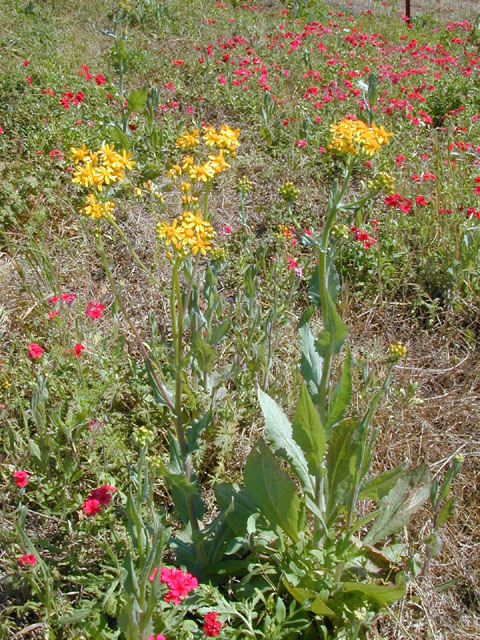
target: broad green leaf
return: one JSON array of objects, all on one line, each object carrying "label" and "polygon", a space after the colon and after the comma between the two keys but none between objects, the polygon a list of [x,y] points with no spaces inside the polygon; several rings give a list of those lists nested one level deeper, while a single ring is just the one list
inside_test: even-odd
[{"label": "broad green leaf", "polygon": [[[328,265],[327,278],[327,288],[330,296],[333,302],[336,303],[340,290],[340,280],[336,268],[331,260]],[[321,304],[320,299],[319,274],[318,264],[309,283],[308,290],[309,297],[316,306],[320,308]]]},{"label": "broad green leaf", "polygon": [[379,541],[396,532],[408,523],[411,517],[424,503],[429,498],[431,483],[430,470],[423,464],[409,472],[405,473],[387,495],[383,497],[379,504],[380,514],[365,537],[363,542],[374,545]]},{"label": "broad green leaf", "polygon": [[369,599],[374,601],[381,606],[384,606],[392,603],[401,598],[405,595],[406,587],[406,583],[402,583],[394,586],[387,586],[370,583],[352,582],[344,582],[342,586],[342,591],[347,592],[360,592]]},{"label": "broad green leaf", "polygon": [[308,466],[309,474],[314,475],[321,467],[326,448],[325,441],[325,432],[319,415],[307,390],[306,386],[303,384],[301,388],[292,423],[292,429],[293,437],[304,453]]},{"label": "broad green leaf", "polygon": [[314,496],[314,491],[312,481],[309,475],[307,463],[304,454],[299,446],[293,438],[292,429],[290,422],[280,406],[269,396],[260,389],[258,389],[258,395],[260,404],[265,420],[265,431],[266,439],[275,453],[289,462],[293,470],[299,479],[304,490]]},{"label": "broad green leaf", "polygon": [[341,377],[334,389],[327,413],[326,422],[326,428],[327,432],[334,426],[342,420],[351,401],[352,388],[351,375],[351,352],[347,345],[345,360]]},{"label": "broad green leaf", "polygon": [[146,103],[148,97],[148,93],[146,88],[140,88],[129,93],[127,97],[127,108],[129,112],[137,112],[141,110]]},{"label": "broad green leaf", "polygon": [[299,331],[301,355],[301,372],[314,403],[319,403],[319,390],[321,382],[323,367],[323,359],[316,350],[315,343],[308,321],[302,323],[300,321]]},{"label": "broad green leaf", "polygon": [[342,421],[333,431],[329,443],[326,461],[328,489],[327,510],[327,524],[331,523],[336,516],[341,505],[346,504],[351,494],[355,490],[354,483],[356,472],[361,460],[362,452],[362,442],[361,423],[358,418],[350,418]]},{"label": "broad green leaf", "polygon": [[407,465],[408,464],[404,463],[398,467],[380,474],[368,480],[364,485],[359,494],[359,499],[367,499],[377,501],[386,495],[393,487],[396,483],[406,472]]},{"label": "broad green leaf", "polygon": [[311,590],[300,587],[292,587],[284,577],[283,582],[286,588],[295,599],[298,602],[302,605],[304,605],[306,601],[310,600],[313,602],[307,607],[312,611],[318,615],[329,616],[335,617],[335,612],[327,606],[327,605],[320,597],[317,593]]},{"label": "broad green leaf", "polygon": [[300,503],[297,486],[284,470],[280,466],[276,458],[271,452],[263,441],[259,440],[248,456],[245,468],[245,482],[247,490],[252,499],[256,502],[262,513],[273,526],[280,526],[295,542],[298,538],[298,526]]},{"label": "broad green leaf", "polygon": [[215,485],[215,496],[220,507],[226,514],[225,516],[228,524],[237,536],[243,536],[246,530],[249,517],[253,514],[257,512],[257,505],[244,487],[240,488],[235,485],[221,484]]}]

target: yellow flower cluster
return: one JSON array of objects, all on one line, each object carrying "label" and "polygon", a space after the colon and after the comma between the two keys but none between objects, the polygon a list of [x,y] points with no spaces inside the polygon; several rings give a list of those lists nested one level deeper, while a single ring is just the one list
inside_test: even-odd
[{"label": "yellow flower cluster", "polygon": [[395,362],[407,354],[407,347],[401,342],[399,341],[389,345],[389,351],[390,353],[389,360]]},{"label": "yellow flower cluster", "polygon": [[372,156],[380,150],[380,147],[388,142],[393,133],[386,131],[383,126],[378,127],[373,123],[369,125],[360,120],[345,119],[337,123],[330,124],[330,129],[332,133],[332,139],[328,147],[330,151],[349,154],[359,154],[363,153],[367,155]]},{"label": "yellow flower cluster", "polygon": [[[216,154],[209,155],[207,161],[202,164],[195,162],[194,155],[187,155],[183,156],[179,164],[175,164],[170,168],[168,175],[173,178],[186,173],[191,180],[207,183],[214,178],[218,174],[230,167],[227,161],[229,156],[235,157],[237,149],[240,143],[238,139],[240,133],[239,129],[232,129],[227,125],[222,125],[217,133],[214,127],[208,126],[204,126],[202,138],[206,146],[210,148],[217,147]],[[185,149],[192,149],[200,144],[200,133],[198,129],[194,129],[190,133],[187,129],[176,141],[176,146]]]},{"label": "yellow flower cluster", "polygon": [[75,167],[73,174],[72,182],[80,185],[93,191],[86,196],[86,205],[79,212],[94,219],[104,218],[114,219],[113,213],[114,203],[104,199],[97,200],[97,196],[102,193],[104,189],[117,182],[123,180],[126,171],[133,169],[135,163],[131,158],[131,154],[124,150],[120,154],[116,151],[114,145],[109,145],[105,143],[94,153],[83,144],[80,148],[71,147],[71,156],[74,161]]},{"label": "yellow flower cluster", "polygon": [[204,256],[212,250],[211,240],[215,237],[215,232],[211,224],[203,218],[201,213],[198,209],[194,211],[185,210],[169,225],[165,220],[157,224],[157,233],[160,239],[162,239],[167,249],[171,247],[176,251],[178,255],[185,257],[189,255],[199,253]]}]

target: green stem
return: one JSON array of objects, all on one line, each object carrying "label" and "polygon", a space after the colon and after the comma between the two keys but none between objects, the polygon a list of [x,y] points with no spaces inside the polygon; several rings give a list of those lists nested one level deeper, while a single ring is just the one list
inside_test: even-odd
[{"label": "green stem", "polygon": [[[183,352],[183,318],[182,299],[179,281],[179,271],[182,261],[181,257],[177,257],[173,268],[171,293],[170,298],[172,333],[174,352],[175,376],[175,430],[186,478],[190,483],[192,476],[191,466],[188,457],[188,453],[182,419],[182,384],[183,372],[182,368]],[[208,561],[200,535],[200,527],[192,495],[185,494],[187,510],[196,548],[201,561],[205,566]]]},{"label": "green stem", "polygon": [[113,276],[107,262],[101,234],[101,230],[97,228],[96,238],[97,244],[102,261],[108,280],[116,301],[126,320],[138,344],[144,358],[147,366],[156,384],[158,389],[165,401],[168,407],[175,412],[175,408],[166,390],[154,368],[147,350],[136,328],[127,312],[115,283]]}]

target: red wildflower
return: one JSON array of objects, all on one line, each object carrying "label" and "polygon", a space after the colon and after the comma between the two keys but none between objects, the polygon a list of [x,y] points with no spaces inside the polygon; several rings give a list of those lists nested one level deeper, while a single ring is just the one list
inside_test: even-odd
[{"label": "red wildflower", "polygon": [[86,316],[87,315],[92,319],[98,319],[101,317],[103,309],[105,308],[103,304],[99,303],[89,302],[86,312]]},{"label": "red wildflower", "polygon": [[30,343],[28,346],[29,351],[29,355],[31,358],[36,359],[42,356],[44,352],[44,349],[37,343]]},{"label": "red wildflower", "polygon": [[101,74],[99,74],[95,77],[95,81],[98,86],[106,84],[106,80],[104,76]]},{"label": "red wildflower", "polygon": [[48,311],[48,318],[51,320],[59,314],[58,310]]},{"label": "red wildflower", "polygon": [[91,497],[89,497],[84,501],[83,506],[83,510],[85,514],[90,515],[94,515],[101,511],[101,505],[99,500]]},{"label": "red wildflower", "polygon": [[27,83],[30,84],[32,83],[32,78],[31,76],[27,76],[26,79]]},{"label": "red wildflower", "polygon": [[203,629],[207,637],[208,636],[217,636],[222,626],[222,623],[216,619],[220,614],[214,611],[207,613],[204,618],[204,622]]},{"label": "red wildflower", "polygon": [[23,61],[23,66],[26,67],[30,64],[30,61],[27,59]]},{"label": "red wildflower", "polygon": [[69,304],[72,304],[76,297],[76,294],[74,293],[65,293],[61,295],[61,298],[62,302],[65,302]]},{"label": "red wildflower", "polygon": [[23,487],[27,486],[28,482],[28,472],[24,470],[18,470],[13,473],[13,477],[15,478],[15,482],[18,487]]},{"label": "red wildflower", "polygon": [[415,201],[417,205],[424,206],[428,205],[429,203],[423,195],[418,195],[420,196],[416,196]]},{"label": "red wildflower", "polygon": [[157,634],[156,636],[150,635],[148,636],[148,640],[166,640],[166,638],[165,636],[161,634]]},{"label": "red wildflower", "polygon": [[99,504],[104,505],[108,505],[110,502],[112,497],[111,493],[116,491],[115,487],[108,484],[104,484],[106,485],[102,485],[96,489],[92,490],[91,495],[90,493],[90,498],[95,500],[99,502]]},{"label": "red wildflower", "polygon": [[86,348],[80,343],[76,343],[72,350],[79,359],[80,359],[82,351]]},{"label": "red wildflower", "polygon": [[[198,587],[198,580],[191,574],[177,569],[165,567],[161,567],[160,572],[160,581],[170,587],[170,591],[165,595],[164,600],[167,602],[174,602],[175,604],[179,604],[182,598],[186,597],[190,591]],[[157,573],[157,568],[155,568],[153,572],[149,577],[149,580],[153,582]]]},{"label": "red wildflower", "polygon": [[24,567],[29,564],[29,565],[34,566],[37,562],[38,561],[37,557],[33,554],[26,554],[21,556],[18,560],[19,563],[21,567]]}]

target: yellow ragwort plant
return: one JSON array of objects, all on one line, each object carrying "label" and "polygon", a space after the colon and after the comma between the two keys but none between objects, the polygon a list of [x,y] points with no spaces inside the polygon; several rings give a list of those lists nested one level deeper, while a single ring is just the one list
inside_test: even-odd
[{"label": "yellow ragwort plant", "polygon": [[79,213],[96,220],[104,218],[109,221],[115,220],[113,213],[114,203],[107,199],[106,194],[110,186],[123,180],[125,176],[125,172],[133,169],[135,163],[131,158],[131,154],[124,150],[120,153],[116,151],[114,145],[104,144],[96,151],[92,151],[84,144],[79,148],[71,147],[71,156],[74,161],[75,167],[73,174],[72,182],[90,190],[86,197],[86,203]]},{"label": "yellow ragwort plant", "polygon": [[330,128],[332,135],[332,139],[328,147],[330,151],[342,154],[350,154],[354,155],[363,153],[367,155],[372,156],[378,152],[383,144],[386,144],[393,133],[386,131],[383,126],[378,127],[373,121],[370,126],[361,120],[345,119],[337,123],[331,123]]},{"label": "yellow ragwort plant", "polygon": [[[236,151],[239,145],[239,129],[232,129],[227,125],[222,125],[218,132],[211,126],[204,126],[202,136],[198,129],[186,130],[176,141],[176,147],[189,151],[180,160],[169,169],[168,176],[174,179],[183,177],[180,187],[183,212],[171,222],[162,221],[157,224],[157,235],[164,242],[169,259],[174,255],[180,259],[192,255],[205,255],[212,251],[212,240],[215,236],[215,232],[208,218],[208,198],[211,184],[215,177],[230,167],[228,160],[236,155]],[[200,150],[202,140],[207,149],[203,154],[203,160],[207,154],[206,161],[201,160],[202,154]],[[204,187],[203,196],[200,190]]]}]

